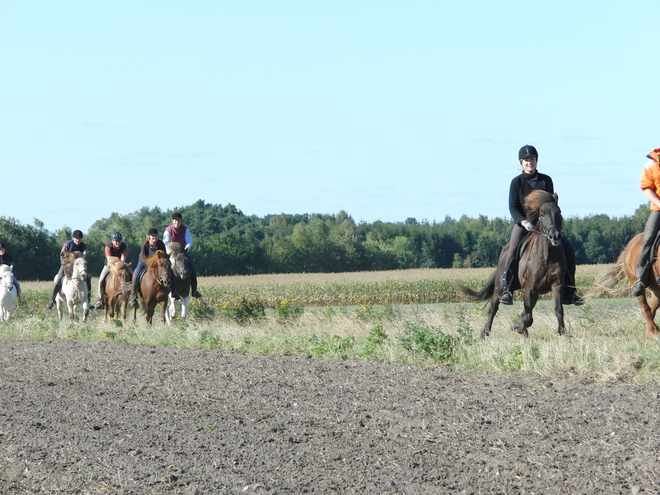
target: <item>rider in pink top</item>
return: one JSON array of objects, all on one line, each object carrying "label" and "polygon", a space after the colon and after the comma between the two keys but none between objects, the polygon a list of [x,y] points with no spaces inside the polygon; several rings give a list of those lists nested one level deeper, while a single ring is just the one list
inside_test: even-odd
[{"label": "rider in pink top", "polygon": [[182,224],[182,215],[178,212],[172,213],[172,224],[165,229],[163,236],[163,242],[166,247],[172,242],[178,242],[183,248],[185,253],[187,254],[191,270],[191,284],[192,296],[196,298],[202,297],[197,288],[197,279],[196,270],[189,251],[193,244],[193,240],[189,230],[186,226]]}]

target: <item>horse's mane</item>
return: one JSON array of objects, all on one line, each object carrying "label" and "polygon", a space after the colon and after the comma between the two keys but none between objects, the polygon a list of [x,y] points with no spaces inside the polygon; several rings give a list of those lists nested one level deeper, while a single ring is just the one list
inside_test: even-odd
[{"label": "horse's mane", "polygon": [[77,259],[78,258],[82,256],[82,253],[75,251],[77,252],[69,252],[67,251],[61,254],[61,259],[63,263],[71,263]]},{"label": "horse's mane", "polygon": [[157,250],[154,254],[154,255],[150,257],[145,260],[145,265],[149,268],[153,268],[157,266],[161,260],[161,259],[165,258],[165,259],[169,258],[167,254],[165,252],[161,250]]},{"label": "horse's mane", "polygon": [[73,264],[75,260],[82,257],[82,253],[78,252],[68,252],[68,251],[61,254],[61,259],[64,266],[64,272],[63,272],[67,279],[71,279],[73,275]]},{"label": "horse's mane", "polygon": [[527,218],[531,223],[536,224],[539,219],[540,209],[544,204],[551,203],[557,203],[557,200],[555,196],[543,190],[538,189],[532,191],[525,199],[524,207],[527,211]]},{"label": "horse's mane", "polygon": [[118,274],[126,270],[131,265],[124,262],[119,258],[112,256],[107,259],[109,268],[111,273]]},{"label": "horse's mane", "polygon": [[176,242],[170,242],[167,247],[168,253],[174,254],[178,254],[183,251],[183,248],[180,243]]}]

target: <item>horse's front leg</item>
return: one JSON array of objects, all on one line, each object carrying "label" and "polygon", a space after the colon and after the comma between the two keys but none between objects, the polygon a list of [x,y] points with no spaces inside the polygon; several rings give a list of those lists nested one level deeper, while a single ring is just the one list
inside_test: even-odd
[{"label": "horse's front leg", "polygon": [[173,320],[176,316],[176,301],[172,294],[170,293],[168,297],[169,301],[169,305],[168,309],[169,315],[170,320]]},{"label": "horse's front leg", "polygon": [[185,322],[187,317],[187,307],[189,298],[187,297],[182,297],[181,302],[181,320]]},{"label": "horse's front leg", "polygon": [[171,320],[170,313],[168,310],[168,305],[169,293],[168,296],[163,299],[165,300],[160,303],[161,307],[161,319],[164,324],[171,324],[172,318]]},{"label": "horse's front leg", "polygon": [[523,310],[520,315],[519,322],[512,325],[512,330],[517,332],[525,337],[529,337],[528,330],[533,324],[533,310],[538,300],[539,294],[535,291],[527,291],[524,293],[523,304]]},{"label": "horse's front leg", "polygon": [[75,310],[76,312],[76,306],[73,302],[72,299],[67,299],[67,306],[71,320],[75,322],[76,320],[76,315]]},{"label": "horse's front leg", "polygon": [[88,318],[89,312],[89,303],[87,299],[88,298],[85,298],[82,305],[83,311],[83,322],[86,322]]},{"label": "horse's front leg", "polygon": [[561,337],[566,334],[564,319],[564,310],[562,302],[563,286],[562,284],[558,284],[552,287],[552,294],[555,312],[558,324],[558,333]]},{"label": "horse's front leg", "polygon": [[58,295],[56,300],[56,304],[57,308],[59,322],[63,320],[63,316],[62,301],[60,298],[60,296]]}]

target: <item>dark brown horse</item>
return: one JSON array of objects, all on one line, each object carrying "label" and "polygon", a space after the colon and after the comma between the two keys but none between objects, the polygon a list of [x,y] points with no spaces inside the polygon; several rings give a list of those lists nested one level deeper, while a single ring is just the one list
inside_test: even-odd
[{"label": "dark brown horse", "polygon": [[187,314],[187,308],[191,285],[191,269],[187,254],[179,243],[172,242],[167,246],[170,253],[170,260],[172,267],[173,276],[172,283],[172,290],[170,294],[170,300],[169,315],[172,320],[176,317],[176,300],[179,299],[181,307],[181,320],[186,322]]},{"label": "dark brown horse", "polygon": [[[618,296],[629,295],[630,285],[636,281],[636,266],[643,239],[643,232],[631,239],[618,258],[616,263],[598,276],[588,294],[587,298],[599,297],[605,293],[613,294]],[[660,340],[660,330],[654,320],[657,311],[660,306],[660,286],[656,278],[660,275],[660,265],[659,252],[654,252],[653,263],[648,289],[651,293],[651,299],[649,305],[646,290],[643,295],[637,296],[641,312],[646,324],[646,339]],[[617,290],[616,287],[627,277],[629,283]]]},{"label": "dark brown horse", "polygon": [[109,257],[108,262],[110,272],[107,277],[105,287],[105,296],[102,302],[105,309],[105,314],[104,321],[108,321],[108,316],[112,319],[118,317],[121,312],[121,317],[124,322],[126,321],[128,303],[131,291],[131,282],[132,278],[129,269],[130,263],[126,264],[118,258],[114,257]]},{"label": "dark brown horse", "polygon": [[[146,267],[139,285],[140,291],[139,296],[143,303],[145,311],[147,324],[151,324],[155,310],[156,304],[160,304],[161,316],[162,323],[169,323],[169,314],[166,310],[171,287],[171,281],[172,277],[171,266],[168,255],[163,251],[158,250],[149,258],[145,262]],[[137,313],[137,308],[134,309],[133,321],[135,322]]]},{"label": "dark brown horse", "polygon": [[[517,275],[523,295],[524,305],[518,322],[513,324],[513,330],[527,337],[529,328],[533,323],[532,312],[540,296],[551,291],[560,335],[565,335],[564,316],[562,301],[563,283],[566,270],[566,260],[561,241],[562,216],[555,196],[541,190],[535,190],[526,198],[525,207],[528,212],[527,218],[533,225],[533,230],[526,247],[519,258]],[[502,290],[502,278],[506,257],[509,247],[508,242],[501,251],[497,269],[491,276],[484,287],[478,292],[459,285],[458,289],[465,294],[479,300],[490,300],[489,315],[480,337],[486,338],[490,333],[492,323],[500,304],[499,297]]]}]

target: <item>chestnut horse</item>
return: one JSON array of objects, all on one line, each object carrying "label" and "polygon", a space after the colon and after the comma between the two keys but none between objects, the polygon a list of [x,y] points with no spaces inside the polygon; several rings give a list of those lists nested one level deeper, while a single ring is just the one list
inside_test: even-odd
[{"label": "chestnut horse", "polygon": [[[169,314],[167,311],[168,298],[171,290],[171,282],[172,278],[171,265],[168,255],[164,251],[158,250],[149,258],[145,260],[146,269],[142,272],[143,274],[139,286],[140,291],[139,296],[143,303],[146,315],[146,320],[148,324],[152,323],[153,317],[155,310],[156,304],[160,304],[161,319],[163,323],[170,323]],[[135,322],[137,314],[137,308],[134,308],[133,322]]]},{"label": "chestnut horse", "polygon": [[[527,219],[534,226],[524,250],[520,255],[517,275],[523,295],[524,306],[518,322],[513,324],[512,329],[528,338],[528,329],[533,323],[532,312],[540,296],[548,292],[552,294],[559,335],[565,335],[564,315],[562,301],[563,285],[566,268],[566,260],[561,240],[561,231],[563,220],[557,201],[557,197],[542,190],[534,190],[525,199],[525,208],[528,212]],[[490,300],[489,315],[481,334],[482,340],[490,334],[492,323],[500,304],[499,297],[502,290],[502,277],[505,267],[506,254],[509,248],[508,242],[503,248],[500,255],[497,269],[491,276],[484,287],[478,292],[460,285],[456,287],[463,293],[478,300]],[[525,244],[524,239],[521,245]]]},{"label": "chestnut horse", "polygon": [[130,263],[126,264],[118,258],[114,257],[109,257],[108,262],[110,272],[107,277],[105,287],[105,296],[103,302],[105,310],[104,322],[108,320],[108,316],[113,319],[121,314],[122,321],[126,322],[128,304],[131,292],[132,278],[130,271],[129,272]]},{"label": "chestnut horse", "polygon": [[[623,290],[629,295],[630,287],[636,280],[636,266],[643,239],[643,232],[632,238],[622,252],[613,266],[606,270],[598,276],[586,297],[591,298],[598,297],[606,293],[621,296]],[[660,261],[657,250],[652,257],[653,264],[648,289],[651,293],[651,299],[649,304],[646,291],[641,295],[637,297],[642,315],[646,324],[646,339],[651,340],[660,340],[660,330],[654,320],[657,311],[660,306],[660,286],[656,278],[660,273]],[[627,276],[628,282],[623,289],[616,288]]]}]

